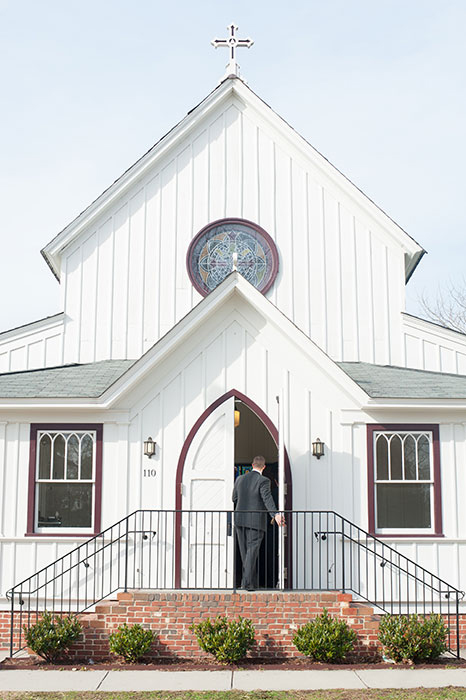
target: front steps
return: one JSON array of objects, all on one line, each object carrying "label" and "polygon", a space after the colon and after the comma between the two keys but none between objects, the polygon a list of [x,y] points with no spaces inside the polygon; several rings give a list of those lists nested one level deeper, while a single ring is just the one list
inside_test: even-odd
[{"label": "front steps", "polygon": [[83,639],[72,648],[73,658],[101,660],[109,657],[108,635],[120,625],[139,623],[154,630],[158,635],[151,654],[151,658],[202,658],[207,656],[199,647],[189,626],[206,618],[226,615],[230,618],[246,617],[252,620],[256,630],[256,644],[252,656],[266,658],[302,657],[291,642],[297,628],[310,620],[327,608],[330,614],[343,617],[356,632],[359,639],[353,656],[358,659],[375,659],[379,654],[377,635],[379,617],[369,605],[354,602],[350,594],[331,592],[260,591],[256,592],[236,591],[150,591],[137,590],[126,593],[119,593],[116,600],[97,604],[94,613],[81,613],[80,618],[83,625]]}]

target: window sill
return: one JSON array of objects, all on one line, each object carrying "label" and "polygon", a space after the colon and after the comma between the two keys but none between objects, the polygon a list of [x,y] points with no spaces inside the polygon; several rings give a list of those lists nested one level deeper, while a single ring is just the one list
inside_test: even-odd
[{"label": "window sill", "polygon": [[39,537],[37,538],[45,537],[53,539],[56,538],[62,538],[66,537],[71,538],[90,539],[101,533],[97,532],[89,532],[87,533],[77,532],[76,533],[72,532],[26,532],[24,536],[27,537]]},{"label": "window sill", "polygon": [[396,539],[400,538],[405,539],[416,539],[425,538],[440,539],[446,537],[441,533],[394,533],[392,534],[388,533],[384,533],[370,532],[369,534],[374,537],[378,539]]}]

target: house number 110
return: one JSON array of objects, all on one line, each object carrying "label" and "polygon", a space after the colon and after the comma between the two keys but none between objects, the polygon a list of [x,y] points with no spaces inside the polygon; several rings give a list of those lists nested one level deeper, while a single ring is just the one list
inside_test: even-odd
[{"label": "house number 110", "polygon": [[155,477],[156,475],[156,469],[144,469],[143,472],[143,476],[146,477]]}]

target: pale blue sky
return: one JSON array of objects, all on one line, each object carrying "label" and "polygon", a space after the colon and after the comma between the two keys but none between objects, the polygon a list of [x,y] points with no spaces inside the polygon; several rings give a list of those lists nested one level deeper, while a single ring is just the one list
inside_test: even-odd
[{"label": "pale blue sky", "polygon": [[147,0],[0,0],[0,77],[1,85],[0,178],[2,255],[0,261],[0,331],[61,311],[60,288],[38,252],[47,242],[217,85],[225,66],[227,52],[211,48],[211,38],[226,35],[226,25],[235,20],[241,37],[252,36],[255,46],[237,54],[248,85],[429,251],[408,285],[409,310],[415,312],[418,293],[462,278],[466,254],[465,164],[466,160],[466,0],[311,0],[219,2],[212,0],[166,2]]}]

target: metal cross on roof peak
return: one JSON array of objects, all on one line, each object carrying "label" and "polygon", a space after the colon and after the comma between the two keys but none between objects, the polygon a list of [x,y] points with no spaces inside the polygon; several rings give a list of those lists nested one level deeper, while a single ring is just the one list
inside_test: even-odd
[{"label": "metal cross on roof peak", "polygon": [[235,34],[238,28],[233,22],[227,28],[230,30],[230,36],[226,39],[214,39],[210,42],[215,48],[222,47],[227,47],[230,52],[229,62],[226,67],[226,72],[224,77],[227,77],[232,74],[236,76],[240,77],[239,68],[240,68],[236,61],[236,48],[250,48],[254,42],[250,38],[242,39],[237,38]]}]

